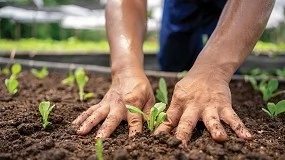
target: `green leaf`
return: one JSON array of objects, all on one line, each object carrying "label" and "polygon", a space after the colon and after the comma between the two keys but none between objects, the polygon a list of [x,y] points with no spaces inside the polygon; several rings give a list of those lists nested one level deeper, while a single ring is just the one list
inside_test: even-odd
[{"label": "green leaf", "polygon": [[285,100],[280,100],[282,101],[279,101],[276,105],[275,115],[277,116],[279,114],[285,112]]},{"label": "green leaf", "polygon": [[276,109],[276,105],[273,103],[268,103],[267,106],[268,111],[272,114],[270,115],[273,115],[274,117]]},{"label": "green leaf", "polygon": [[255,78],[251,76],[245,76],[245,80],[250,82],[250,83],[254,89],[254,90],[258,90],[259,86],[258,88],[257,82]]},{"label": "green leaf", "polygon": [[2,69],[2,73],[5,75],[9,75],[10,73],[10,72],[9,68],[5,67],[7,68]]},{"label": "green leaf", "polygon": [[164,78],[160,78],[159,81],[159,87],[156,91],[156,98],[160,101],[165,103],[166,105],[168,102],[168,93],[166,83]]},{"label": "green leaf", "polygon": [[154,130],[154,126],[156,118],[156,117],[159,113],[157,108],[156,107],[152,107],[150,111],[150,115],[149,126],[150,131],[153,131]]},{"label": "green leaf", "polygon": [[31,69],[31,73],[36,77],[40,79],[42,79],[46,77],[49,73],[46,67],[44,67],[40,70],[35,69]]},{"label": "green leaf", "polygon": [[102,139],[97,139],[96,142],[95,146],[96,150],[96,155],[98,160],[103,160],[103,143]]},{"label": "green leaf", "polygon": [[160,112],[156,120],[155,129],[163,122],[165,121],[166,117],[166,113],[165,112],[161,112],[161,114]]},{"label": "green leaf", "polygon": [[21,72],[22,68],[21,65],[16,63],[17,64],[13,64],[11,68],[12,75],[10,76],[13,78],[17,78],[17,75]]},{"label": "green leaf", "polygon": [[264,108],[262,108],[262,112],[263,111],[269,115],[270,117],[274,117],[273,116],[269,111]]},{"label": "green leaf", "polygon": [[50,106],[50,102],[48,101],[44,101],[40,103],[39,106],[39,110],[42,117],[43,123],[43,128],[45,129],[47,125],[52,124],[48,121],[48,117],[50,113],[54,107],[56,105]]},{"label": "green leaf", "polygon": [[128,110],[132,113],[142,114],[147,121],[149,120],[146,114],[141,111],[141,110],[134,106],[129,105],[125,105]]},{"label": "green leaf", "polygon": [[[166,106],[166,104],[162,102],[158,103],[157,103],[153,106],[158,109],[158,114],[165,110]],[[157,115],[156,114],[156,116],[157,116]]]},{"label": "green leaf", "polygon": [[80,100],[83,101],[84,99],[84,87],[88,80],[88,77],[86,76],[84,71],[83,68],[78,68],[77,70],[76,68],[75,74],[75,78],[78,85],[79,91]]},{"label": "green leaf", "polygon": [[5,85],[9,93],[13,94],[17,93],[17,88],[19,84],[19,82],[15,79],[5,79]]},{"label": "green leaf", "polygon": [[271,92],[276,91],[274,90],[278,89],[278,84],[279,86],[278,80],[274,79],[270,80],[268,83],[268,87]]},{"label": "green leaf", "polygon": [[86,94],[84,94],[84,100],[94,97],[94,93],[90,92]]}]

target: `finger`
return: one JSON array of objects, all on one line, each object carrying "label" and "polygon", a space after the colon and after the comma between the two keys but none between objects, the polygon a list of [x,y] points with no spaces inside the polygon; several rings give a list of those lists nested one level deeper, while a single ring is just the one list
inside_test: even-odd
[{"label": "finger", "polygon": [[107,117],[103,124],[102,125],[99,129],[98,131],[95,139],[102,138],[106,138],[110,137],[110,136],[119,125],[122,120],[122,114],[121,114],[115,110],[111,112],[110,112]]},{"label": "finger", "polygon": [[132,113],[128,112],[127,114],[128,120],[129,132],[129,136],[132,136],[136,134],[137,133],[142,132],[142,115],[140,114]]},{"label": "finger", "polygon": [[92,106],[88,109],[80,114],[72,123],[74,125],[78,126],[83,122],[95,111],[99,108],[100,108],[100,104],[96,104],[98,105],[94,105]]},{"label": "finger", "polygon": [[184,145],[186,145],[190,138],[199,118],[199,110],[197,109],[193,109],[193,107],[187,107],[187,108],[181,117],[178,125],[176,131],[175,135],[177,139],[180,139]]},{"label": "finger", "polygon": [[227,135],[226,132],[221,123],[216,109],[212,109],[210,110],[205,110],[202,114],[202,119],[206,127],[210,133],[213,139],[219,142],[222,142],[226,140],[227,139]]},{"label": "finger", "polygon": [[86,119],[81,125],[79,129],[77,130],[77,134],[82,135],[84,135],[91,131],[91,129],[95,126],[101,121],[106,118],[108,113],[109,113],[109,107],[100,107],[87,118]]},{"label": "finger", "polygon": [[238,136],[239,137],[244,139],[251,140],[253,139],[253,137],[242,121],[240,119],[237,114],[236,114],[232,108],[233,107],[226,107],[221,113],[221,119],[231,127]]},{"label": "finger", "polygon": [[157,134],[161,132],[169,132],[174,128],[176,127],[178,123],[183,112],[183,110],[181,106],[174,100],[175,101],[171,102],[170,106],[166,113],[167,115],[166,120],[161,124],[158,127],[155,131],[154,134]]}]

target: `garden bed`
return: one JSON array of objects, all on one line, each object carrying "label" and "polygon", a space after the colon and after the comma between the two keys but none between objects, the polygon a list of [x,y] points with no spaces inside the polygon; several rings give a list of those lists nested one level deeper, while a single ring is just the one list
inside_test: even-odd
[{"label": "garden bed", "polygon": [[[66,74],[53,72],[47,77],[41,80],[37,79],[28,72],[23,72],[19,77],[20,84],[18,92],[14,97],[7,93],[4,83],[5,76],[0,74],[0,159],[44,159],[48,160],[79,159],[86,159],[90,160],[95,159],[94,135],[99,126],[95,127],[87,136],[78,136],[70,126],[70,124],[79,114],[90,106],[99,102],[107,91],[111,83],[111,79],[109,76],[97,74],[89,74],[90,79],[86,88],[86,91],[95,93],[95,97],[85,102],[79,102],[76,88],[70,88],[60,84],[60,81],[66,77]],[[242,120],[254,135],[254,140],[250,141],[246,141],[239,138],[232,131],[229,126],[224,125],[228,134],[228,140],[224,143],[217,143],[211,138],[209,133],[202,122],[198,122],[190,142],[186,148],[182,148],[179,141],[172,137],[173,133],[169,134],[151,135],[145,128],[143,133],[138,134],[133,137],[128,138],[128,127],[126,122],[122,122],[113,134],[109,138],[104,141],[104,159],[196,159],[285,159],[285,113],[279,117],[272,119],[260,109],[266,105],[263,101],[261,95],[253,90],[249,83],[239,80],[233,80],[230,84],[232,95],[233,107]],[[50,116],[50,120],[52,124],[46,131],[42,129],[41,116],[38,110],[38,104],[44,100],[48,100],[56,105]],[[179,80],[175,78],[167,78],[166,80],[169,90],[171,96],[175,83]],[[153,77],[149,77],[153,88],[157,88],[158,78]],[[285,98],[285,95],[281,95],[272,99],[273,103]],[[285,89],[285,84],[281,84],[280,89]]]}]

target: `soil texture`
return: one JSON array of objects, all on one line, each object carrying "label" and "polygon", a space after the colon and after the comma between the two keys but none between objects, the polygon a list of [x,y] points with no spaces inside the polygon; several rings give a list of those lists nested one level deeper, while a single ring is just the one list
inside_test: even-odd
[{"label": "soil texture", "polygon": [[[16,95],[12,96],[8,93],[3,82],[8,77],[0,74],[0,160],[20,160],[25,159],[34,160],[38,159],[45,160],[96,160],[94,135],[100,125],[96,126],[88,135],[84,136],[76,135],[70,124],[78,115],[92,105],[100,102],[110,86],[111,82],[111,77],[104,75],[100,75],[88,74],[90,78],[88,84],[85,88],[85,92],[95,92],[95,97],[84,102],[78,100],[78,92],[77,87],[68,87],[61,84],[60,81],[65,78],[68,74],[52,72],[48,77],[41,80],[36,78],[28,72],[22,72],[19,77],[20,86],[19,91]],[[232,81],[230,84],[233,108],[254,135],[254,140],[248,141],[238,138],[234,132],[225,123],[224,126],[228,134],[228,140],[223,143],[218,143],[213,140],[202,122],[198,122],[190,141],[186,147],[183,147],[180,141],[173,137],[173,133],[169,134],[164,133],[157,135],[153,135],[148,132],[145,125],[144,131],[132,137],[128,137],[128,127],[126,122],[122,122],[112,135],[103,141],[104,149],[104,158],[117,160],[134,159],[144,160],[157,159],[183,160],[192,159],[198,160],[209,159],[254,159],[265,160],[278,159],[282,160],[285,159],[285,113],[273,119],[264,113],[261,108],[266,106],[262,99],[261,94],[253,90],[249,83],[242,81]],[[52,124],[45,130],[42,129],[42,120],[38,108],[39,103],[44,100],[48,100],[56,106],[51,113],[49,119]],[[168,98],[171,98],[174,86],[178,79],[166,79],[170,94]],[[154,90],[158,87],[158,78],[149,77]],[[272,102],[277,102],[285,98],[285,94],[273,98]],[[281,84],[279,89],[285,89],[285,84]]]}]

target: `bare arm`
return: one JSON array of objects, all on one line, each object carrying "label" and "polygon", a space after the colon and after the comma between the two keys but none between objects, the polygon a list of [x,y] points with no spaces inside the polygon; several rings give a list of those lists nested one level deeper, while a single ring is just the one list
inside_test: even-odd
[{"label": "bare arm", "polygon": [[223,11],[217,26],[204,49],[203,50],[196,61],[194,69],[200,65],[209,64],[214,65],[219,68],[223,70],[229,80],[232,75],[236,70],[245,60],[251,51],[263,32],[268,20],[274,5],[275,0],[237,0],[228,0],[228,1]]},{"label": "bare arm", "polygon": [[204,49],[201,52],[192,68],[184,78],[176,84],[170,106],[167,112],[167,121],[158,127],[155,133],[163,131],[170,131],[177,126],[175,134],[177,138],[182,140],[185,145],[188,141],[199,119],[203,120],[206,127],[215,141],[225,141],[227,138],[227,134],[220,121],[222,120],[229,125],[239,137],[250,140],[252,136],[248,130],[232,108],[231,95],[229,84],[231,77],[236,70],[244,61],[253,48],[263,31],[267,22],[274,4],[275,0],[228,0],[215,30]]},{"label": "bare arm", "polygon": [[134,68],[138,69],[142,71],[143,69],[143,57],[142,46],[147,24],[146,7],[146,0],[109,0],[106,7],[106,21],[107,33],[110,46],[112,64],[111,65],[113,75],[125,69]]},{"label": "bare arm", "polygon": [[92,106],[78,117],[73,123],[79,127],[77,133],[81,135],[87,134],[95,126],[100,122],[104,120],[104,122],[97,132],[96,138],[104,138],[109,137],[122,120],[127,120],[129,127],[129,135],[133,135],[137,132],[142,132],[142,116],[137,114],[133,114],[127,111],[125,105],[133,105],[147,112],[154,103],[154,97],[152,88],[144,72],[143,65],[143,58],[142,45],[146,28],[146,0],[108,0],[106,8],[106,21],[107,33],[110,46],[111,55],[112,85],[102,100],[97,104]]}]

